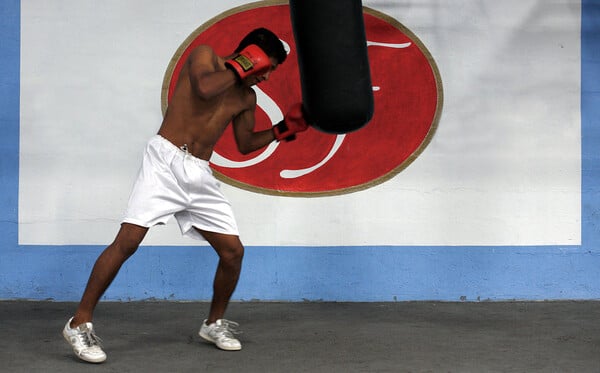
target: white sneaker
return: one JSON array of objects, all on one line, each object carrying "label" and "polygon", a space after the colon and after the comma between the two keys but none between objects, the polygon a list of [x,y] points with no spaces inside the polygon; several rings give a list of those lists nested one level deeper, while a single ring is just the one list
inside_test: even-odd
[{"label": "white sneaker", "polygon": [[223,350],[232,351],[241,350],[241,342],[232,335],[241,333],[236,330],[239,325],[238,323],[224,319],[220,319],[208,326],[205,319],[198,334],[204,339],[215,344],[219,348]]},{"label": "white sneaker", "polygon": [[66,324],[63,330],[63,335],[65,339],[71,346],[76,356],[85,361],[93,363],[100,363],[106,360],[107,356],[100,346],[101,340],[94,333],[92,322],[88,322],[80,325],[75,328],[70,328],[70,323],[73,318],[71,318]]}]

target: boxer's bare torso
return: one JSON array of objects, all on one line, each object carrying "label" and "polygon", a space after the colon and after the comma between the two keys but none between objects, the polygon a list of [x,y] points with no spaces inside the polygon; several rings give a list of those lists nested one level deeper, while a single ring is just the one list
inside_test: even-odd
[{"label": "boxer's bare torso", "polygon": [[275,138],[270,130],[254,132],[254,114],[256,106],[256,95],[250,86],[267,79],[277,65],[273,59],[272,69],[260,76],[251,76],[240,82],[233,72],[225,67],[225,62],[229,57],[219,57],[209,46],[200,46],[193,51],[182,69],[158,134],[162,136],[177,146],[187,145],[188,152],[199,158],[209,160],[216,143],[229,123],[233,122],[234,133],[239,150],[244,154],[262,148]]}]

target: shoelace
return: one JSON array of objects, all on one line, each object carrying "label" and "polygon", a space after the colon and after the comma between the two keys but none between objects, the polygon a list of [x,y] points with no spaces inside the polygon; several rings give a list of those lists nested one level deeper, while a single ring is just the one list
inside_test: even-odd
[{"label": "shoelace", "polygon": [[78,331],[78,333],[82,338],[83,342],[87,347],[102,346],[102,340],[92,331],[94,330],[87,329],[86,330],[82,330]]},{"label": "shoelace", "polygon": [[221,325],[217,325],[217,331],[221,333],[228,338],[234,338],[233,335],[236,334],[242,334],[242,331],[238,330],[239,325],[237,322],[231,321],[224,319],[221,320]]}]

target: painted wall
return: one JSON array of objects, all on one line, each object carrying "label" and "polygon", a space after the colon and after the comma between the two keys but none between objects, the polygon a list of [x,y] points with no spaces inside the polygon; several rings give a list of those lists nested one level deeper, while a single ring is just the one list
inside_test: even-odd
[{"label": "painted wall", "polygon": [[[437,62],[444,90],[443,114],[431,143],[409,167],[384,183],[357,193],[314,198],[281,197],[251,192],[223,184],[223,190],[233,203],[247,249],[243,271],[235,300],[276,300],[389,301],[414,300],[599,299],[600,295],[599,264],[598,115],[600,100],[600,1],[525,2],[463,1],[450,7],[434,1],[416,4],[373,0],[363,4],[391,16],[418,36]],[[194,4],[184,0],[160,4],[135,7],[133,2],[7,1],[0,5],[3,41],[0,45],[0,122],[4,133],[0,140],[0,189],[3,208],[0,213],[0,299],[78,300],[96,257],[115,234],[147,138],[156,131],[161,116],[160,99],[162,80],[171,57],[189,34],[208,20],[245,2],[229,1]],[[104,300],[208,300],[217,259],[211,248],[180,237],[175,222],[152,230],[139,251],[123,268]]]}]

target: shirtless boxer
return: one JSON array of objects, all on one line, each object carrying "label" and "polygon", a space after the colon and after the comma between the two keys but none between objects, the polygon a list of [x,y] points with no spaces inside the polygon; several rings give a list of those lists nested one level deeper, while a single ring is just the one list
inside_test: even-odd
[{"label": "shirtless boxer", "polygon": [[116,238],[97,259],[76,312],[63,328],[63,335],[79,358],[88,362],[99,363],[107,359],[99,344],[92,325],[93,312],[100,298],[114,279],[123,263],[135,252],[151,226],[164,223],[174,215],[184,236],[207,240],[220,257],[213,284],[213,296],[208,316],[199,330],[200,336],[224,350],[241,350],[241,344],[233,335],[234,322],[222,319],[240,274],[244,248],[239,238],[237,226],[229,203],[222,194],[209,166],[209,161],[215,145],[227,126],[232,123],[236,144],[241,153],[246,154],[260,149],[272,142],[293,139],[296,133],[306,130],[308,126],[302,115],[301,104],[294,105],[281,122],[267,130],[255,131],[256,95],[251,86],[266,80],[287,56],[282,42],[270,30],[259,28],[246,35],[232,55],[220,58],[208,45],[199,46],[192,51],[181,72],[158,134],[151,138],[147,144],[141,169],[130,197],[126,213]]}]

